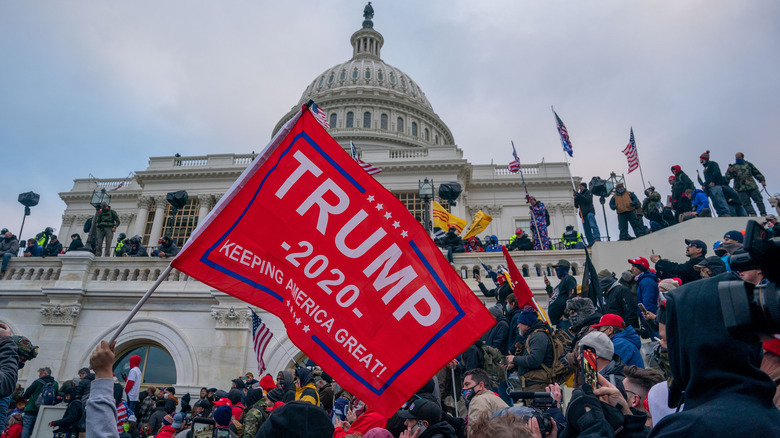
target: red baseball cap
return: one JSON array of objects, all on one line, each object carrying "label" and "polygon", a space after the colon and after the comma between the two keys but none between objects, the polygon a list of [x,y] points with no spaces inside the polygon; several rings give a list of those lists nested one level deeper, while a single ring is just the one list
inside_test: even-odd
[{"label": "red baseball cap", "polygon": [[648,260],[642,257],[639,257],[635,259],[628,259],[628,263],[629,263],[633,265],[638,265],[643,266],[646,270],[650,268],[650,264],[649,264]]},{"label": "red baseball cap", "polygon": [[604,326],[608,326],[624,328],[625,326],[623,318],[621,316],[614,314],[604,314],[601,318],[598,324],[590,326],[597,329]]}]

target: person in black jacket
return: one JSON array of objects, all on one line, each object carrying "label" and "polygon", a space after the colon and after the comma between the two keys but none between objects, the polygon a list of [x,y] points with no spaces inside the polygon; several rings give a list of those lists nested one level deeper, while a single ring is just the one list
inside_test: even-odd
[{"label": "person in black jacket", "polygon": [[62,243],[58,239],[56,235],[52,235],[47,245],[43,248],[42,253],[42,257],[55,257],[62,252],[63,248]]},{"label": "person in black jacket", "polygon": [[776,385],[768,375],[761,371],[762,345],[759,337],[740,339],[731,336],[726,328],[718,288],[720,282],[741,280],[736,273],[729,272],[685,285],[666,293],[666,335],[672,379],[669,391],[669,407],[676,406],[684,402],[684,409],[657,422],[649,437],[705,436],[709,438],[732,437],[737,428],[741,436],[760,437],[776,436],[780,426],[780,411],[772,403]]},{"label": "person in black jacket", "polygon": [[95,378],[95,374],[90,372],[89,368],[86,367],[79,370],[78,374],[80,379],[79,383],[76,389],[75,397],[83,401],[87,399],[89,396],[91,384]]},{"label": "person in black jacket", "polygon": [[[11,336],[12,334],[7,325],[0,323],[0,398],[5,398],[13,394],[15,390],[18,377],[19,356],[17,352],[16,344]],[[6,412],[2,412],[0,415],[5,416]]]},{"label": "person in black jacket", "polygon": [[699,183],[703,186],[703,189],[710,198],[714,206],[718,216],[729,216],[729,207],[722,188],[727,183],[719,167],[718,163],[710,160],[710,151],[708,150],[700,156],[700,161],[704,168],[704,181],[699,177],[697,178]]},{"label": "person in black jacket", "polygon": [[706,255],[707,248],[705,243],[700,240],[685,239],[686,249],[685,255],[690,259],[682,264],[663,259],[660,254],[654,254],[650,256],[650,261],[655,263],[655,268],[659,277],[663,279],[668,278],[680,278],[684,284],[701,278],[700,273],[693,267],[703,261]]},{"label": "person in black jacket", "polygon": [[58,428],[53,433],[65,433],[68,438],[75,437],[78,432],[78,424],[82,414],[82,402],[75,395],[75,388],[66,388],[63,390],[64,396],[64,401],[68,404],[65,413],[61,419],[49,423],[49,427]]},{"label": "person in black jacket", "polygon": [[639,328],[636,299],[632,295],[630,290],[620,284],[614,274],[610,271],[605,269],[599,272],[598,275],[600,286],[604,293],[606,304],[604,311],[605,314],[615,314],[621,316],[626,324]]},{"label": "person in black jacket", "polygon": [[496,305],[488,309],[496,320],[495,325],[487,332],[482,336],[482,340],[488,345],[497,349],[504,355],[508,354],[507,345],[510,328],[507,320],[504,316],[500,306]]},{"label": "person in black jacket", "polygon": [[166,411],[166,401],[160,398],[155,405],[155,409],[152,414],[149,420],[148,424],[150,431],[151,435],[156,435],[162,426],[162,422],[165,416],[169,414]]},{"label": "person in black jacket", "polygon": [[398,416],[404,419],[404,424],[407,429],[401,436],[413,436],[417,438],[455,438],[455,431],[451,425],[442,419],[442,410],[436,403],[429,400],[422,399],[418,400],[414,400],[409,406],[408,410],[403,410],[398,412]]},{"label": "person in black jacket", "polygon": [[538,319],[538,314],[531,310],[522,310],[518,319],[518,328],[523,336],[524,344],[524,350],[521,355],[508,355],[506,359],[508,366],[508,370],[514,370],[521,379],[524,391],[541,392],[549,383],[550,376],[544,368],[552,368],[554,359],[553,354],[553,346],[549,335],[550,327],[542,320]]},{"label": "person in black jacket", "polygon": [[122,256],[137,257],[147,257],[148,255],[145,248],[141,242],[142,239],[140,235],[136,235],[129,239],[129,242],[126,244],[127,248]]},{"label": "person in black jacket", "polygon": [[84,248],[84,245],[79,234],[75,233],[71,235],[71,242],[68,247],[67,252],[81,250]]},{"label": "person in black jacket", "polygon": [[581,218],[583,222],[588,247],[591,247],[595,241],[600,241],[600,232],[596,220],[595,211],[593,203],[593,196],[590,190],[587,189],[587,184],[583,182],[580,185],[580,192],[574,192],[574,202],[575,208],[579,208]]},{"label": "person in black jacket", "polygon": [[509,244],[506,249],[509,251],[521,250],[519,251],[528,251],[533,249],[533,244],[526,233],[520,228],[516,228],[515,234],[510,238]]},{"label": "person in black jacket", "polygon": [[562,319],[566,305],[568,299],[576,294],[577,284],[577,280],[569,274],[571,265],[569,261],[561,259],[558,263],[552,266],[556,271],[556,275],[561,282],[554,288],[552,288],[545,276],[546,291],[550,297],[548,308],[548,314],[551,324],[559,327],[557,328],[565,328],[569,326],[568,321],[562,324]]},{"label": "person in black jacket", "polygon": [[505,306],[507,296],[512,294],[512,289],[505,276],[500,274],[495,278],[499,284],[498,288],[491,289],[487,289],[483,282],[481,280],[481,276],[477,275],[475,277],[479,288],[485,297],[496,297],[497,303],[500,307]]},{"label": "person in black jacket", "polygon": [[456,229],[453,227],[449,227],[448,231],[441,241],[441,247],[447,250],[447,257],[449,262],[453,264],[453,253],[460,253],[465,252],[465,249],[462,240],[457,233]]}]

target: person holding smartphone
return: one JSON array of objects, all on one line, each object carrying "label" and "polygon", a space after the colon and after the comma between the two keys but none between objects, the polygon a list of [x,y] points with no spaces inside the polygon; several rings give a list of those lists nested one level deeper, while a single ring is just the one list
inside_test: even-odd
[{"label": "person holding smartphone", "polygon": [[426,399],[420,399],[412,402],[406,410],[402,410],[398,412],[398,416],[404,419],[404,424],[406,428],[399,437],[406,438],[447,437],[455,437],[455,431],[446,421],[442,421],[442,412],[440,407],[435,403]]}]

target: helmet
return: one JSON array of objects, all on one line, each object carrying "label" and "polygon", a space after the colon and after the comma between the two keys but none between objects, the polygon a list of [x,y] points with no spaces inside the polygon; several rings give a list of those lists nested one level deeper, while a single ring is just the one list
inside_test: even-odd
[{"label": "helmet", "polygon": [[127,238],[126,234],[124,233],[119,233],[118,238],[119,241],[121,241]]},{"label": "helmet", "polygon": [[135,244],[140,244],[142,237],[139,235],[135,235],[130,239],[130,243]]},{"label": "helmet", "polygon": [[38,356],[38,346],[34,346],[29,339],[23,336],[16,335],[18,336],[12,336],[12,338],[15,343],[17,347],[17,351],[21,359],[23,357],[27,360],[31,360]]},{"label": "helmet", "polygon": [[46,227],[44,231],[45,234],[52,234],[54,230],[54,229],[50,227]]}]

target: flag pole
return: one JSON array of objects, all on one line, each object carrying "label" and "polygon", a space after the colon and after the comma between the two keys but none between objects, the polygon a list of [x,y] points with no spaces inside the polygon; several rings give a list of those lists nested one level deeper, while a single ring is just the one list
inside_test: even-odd
[{"label": "flag pole", "polygon": [[[638,146],[637,148],[635,144],[635,152],[637,159],[638,166],[640,171],[640,176],[642,180],[644,191],[648,190],[647,189],[645,182],[641,165],[641,160],[639,160],[638,153]],[[633,135],[633,129],[631,126],[631,131]],[[634,143],[636,143],[635,136],[634,138]]]},{"label": "flag pole", "polygon": [[[536,235],[540,250],[544,250],[540,235],[540,230],[536,223],[534,213],[531,206],[529,206],[530,216],[532,227],[535,228],[537,232]],[[526,184],[524,180],[524,175],[522,169],[522,163],[520,169],[521,180],[525,191],[526,197],[527,202],[530,196],[529,195]],[[513,141],[511,141],[512,146],[515,151]]]},{"label": "flag pole", "polygon": [[[566,165],[570,178],[571,183],[574,191],[576,191],[576,188],[571,171],[570,166],[568,159],[568,155],[566,151],[564,141],[562,136],[560,136],[560,130],[559,132],[559,137],[561,137],[561,142],[564,154]],[[550,107],[554,115],[556,125],[556,129],[558,129],[558,119],[554,110],[553,106]]]},{"label": "flag pole", "polygon": [[453,389],[453,400],[455,409],[456,417],[459,417],[458,402],[457,394],[456,389],[456,385],[454,368],[451,368],[451,372]]},{"label": "flag pole", "polygon": [[[291,358],[293,363],[297,365],[297,361],[294,356],[294,355],[291,354],[288,349],[286,349],[280,341],[271,333],[272,334],[271,339],[273,339],[285,352]],[[254,313],[255,313],[253,308],[249,306],[246,306]],[[270,327],[269,330],[270,332]]]},{"label": "flag pole", "polygon": [[118,337],[137,313],[145,302],[150,298],[152,294],[168,276],[174,267],[170,263],[160,275],[155,282],[142,297],[116,331],[109,341],[109,345],[116,341]]}]

